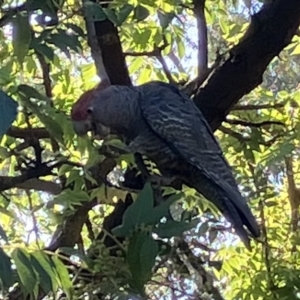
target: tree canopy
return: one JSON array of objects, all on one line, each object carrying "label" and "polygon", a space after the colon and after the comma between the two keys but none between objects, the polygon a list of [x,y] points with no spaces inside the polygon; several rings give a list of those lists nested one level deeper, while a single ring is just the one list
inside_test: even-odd
[{"label": "tree canopy", "polygon": [[[0,4],[0,165],[0,297],[6,299],[300,299],[300,236],[299,232],[300,178],[299,148],[300,134],[299,106],[300,100],[300,0],[231,0],[117,0],[109,1],[75,0],[20,1],[2,0]],[[252,243],[252,251],[248,251],[213,205],[191,188],[163,187],[161,192],[144,182],[132,155],[124,152],[122,142],[116,137],[101,141],[76,136],[70,120],[70,110],[82,93],[101,84],[138,85],[155,79],[174,84],[189,95],[203,113],[218,139],[241,190],[260,225],[262,237]],[[165,199],[158,206],[155,199],[159,191]],[[156,171],[155,165],[150,163],[151,170]]]}]

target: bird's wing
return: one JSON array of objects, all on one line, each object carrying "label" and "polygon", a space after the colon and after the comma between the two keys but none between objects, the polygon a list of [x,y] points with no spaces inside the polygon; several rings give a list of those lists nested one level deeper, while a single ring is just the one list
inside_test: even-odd
[{"label": "bird's wing", "polygon": [[223,192],[231,202],[230,207],[234,206],[238,210],[240,215],[246,218],[246,224],[254,236],[260,235],[254,218],[249,209],[245,200],[240,194],[232,174],[231,169],[222,154],[220,147],[203,115],[191,100],[180,92],[177,88],[167,84],[155,82],[146,84],[140,87],[141,94],[140,101],[141,110],[146,121],[155,133],[160,136],[177,155],[194,166],[199,169],[201,173]]},{"label": "bird's wing", "polygon": [[[232,177],[230,168],[223,156],[220,147],[203,115],[190,99],[174,87],[163,83],[154,82],[141,86],[141,95],[140,104],[143,115],[150,127],[162,138],[166,141],[169,146],[180,156],[190,163],[203,171],[208,177],[212,177],[218,180],[222,179],[228,182],[236,183]],[[223,174],[218,174],[217,170],[224,170]],[[222,178],[224,176],[227,178]]]}]

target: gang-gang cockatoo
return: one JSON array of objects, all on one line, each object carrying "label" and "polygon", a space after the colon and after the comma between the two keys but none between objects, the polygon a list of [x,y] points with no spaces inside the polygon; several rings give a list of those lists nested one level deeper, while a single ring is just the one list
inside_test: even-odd
[{"label": "gang-gang cockatoo", "polygon": [[75,130],[78,135],[84,135],[89,131],[95,131],[101,136],[105,135],[112,131],[124,137],[131,152],[146,156],[156,164],[163,177],[177,177],[188,186],[195,189],[215,205],[233,225],[237,233],[248,248],[250,248],[250,242],[248,230],[253,237],[259,237],[259,227],[245,200],[240,193],[230,168],[208,124],[200,111],[188,97],[172,85],[160,82],[152,82],[134,87],[112,85],[101,90],[86,91],[74,105],[71,115]]}]

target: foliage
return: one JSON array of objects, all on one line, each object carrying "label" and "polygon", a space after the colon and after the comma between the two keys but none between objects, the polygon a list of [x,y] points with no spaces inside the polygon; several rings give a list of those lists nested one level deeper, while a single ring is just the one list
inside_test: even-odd
[{"label": "foliage", "polygon": [[[213,206],[200,195],[185,187],[180,193],[170,188],[163,188],[163,199],[157,199],[157,189],[149,184],[137,189],[122,185],[132,175],[137,183],[139,173],[134,172],[132,155],[124,154],[121,142],[115,139],[98,143],[77,137],[73,131],[69,116],[71,108],[82,92],[95,86],[98,82],[87,39],[83,10],[96,22],[109,20],[117,27],[131,78],[136,85],[152,80],[172,81],[182,84],[197,77],[197,33],[191,1],[116,0],[101,7],[97,2],[72,0],[52,1],[27,0],[23,1],[1,1],[0,36],[0,108],[0,162],[1,166],[0,187],[0,269],[1,297],[11,299],[41,299],[47,294],[49,299],[63,298],[74,299],[140,299],[200,299],[277,299],[299,299],[299,244],[299,186],[300,94],[299,87],[300,37],[295,35],[291,44],[268,65],[262,84],[244,97],[232,110],[216,133],[239,184],[261,226],[263,234],[260,241],[253,243],[253,252],[248,252]],[[254,11],[261,9],[261,2],[217,1],[207,0],[205,13],[208,33],[208,59],[210,64],[227,55],[230,48],[238,43],[249,25],[249,6]],[[19,104],[16,117],[16,105],[11,98]]]}]

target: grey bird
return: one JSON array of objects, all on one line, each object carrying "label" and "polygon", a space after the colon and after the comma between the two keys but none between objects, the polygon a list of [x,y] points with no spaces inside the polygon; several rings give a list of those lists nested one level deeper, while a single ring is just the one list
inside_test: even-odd
[{"label": "grey bird", "polygon": [[202,113],[190,99],[173,85],[160,82],[150,82],[137,87],[117,86],[110,86],[103,90],[90,91],[82,96],[74,106],[71,114],[75,131],[81,136],[94,129],[102,134],[111,131],[115,132],[125,137],[132,152],[146,156],[156,164],[163,177],[179,178],[184,184],[195,189],[216,206],[233,226],[235,230],[248,249],[250,249],[250,236],[257,238],[260,234],[259,227],[245,200],[240,193],[230,167],[223,155],[219,145]]}]

